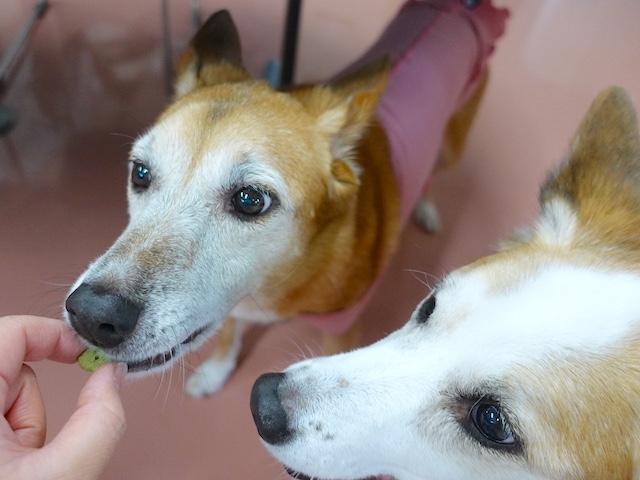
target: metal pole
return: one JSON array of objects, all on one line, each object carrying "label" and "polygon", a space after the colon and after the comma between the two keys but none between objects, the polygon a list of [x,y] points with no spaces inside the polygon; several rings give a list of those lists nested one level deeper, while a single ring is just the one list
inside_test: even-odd
[{"label": "metal pole", "polygon": [[191,0],[190,23],[190,36],[192,37],[198,30],[202,22],[201,20],[200,5],[200,0]]},{"label": "metal pole", "polygon": [[5,55],[0,63],[0,93],[7,87],[7,81],[12,65],[17,58],[23,46],[37,21],[44,16],[49,5],[47,0],[40,0],[35,6],[30,16],[24,24],[9,47]]},{"label": "metal pole", "polygon": [[301,0],[289,0],[288,3],[285,25],[285,33],[283,41],[282,56],[282,63],[280,79],[280,88],[285,88],[293,83],[294,76],[298,36],[301,7]]},{"label": "metal pole", "polygon": [[162,21],[163,41],[164,63],[165,88],[169,96],[173,94],[173,62],[169,13],[169,6],[167,0],[161,0],[162,8]]}]

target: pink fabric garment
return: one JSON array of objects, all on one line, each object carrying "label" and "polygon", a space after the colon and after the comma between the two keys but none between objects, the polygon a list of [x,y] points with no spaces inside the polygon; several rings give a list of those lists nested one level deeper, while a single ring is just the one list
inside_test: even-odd
[{"label": "pink fabric garment", "polygon": [[[408,220],[431,175],[448,119],[469,98],[486,68],[487,60],[494,48],[494,43],[504,32],[508,10],[494,8],[489,0],[409,0],[402,7],[375,44],[359,59],[338,76],[351,72],[384,55],[390,59],[392,66],[388,85],[379,103],[376,114],[387,133],[393,162],[401,194],[401,227]],[[348,309],[324,314],[301,314],[297,318],[312,324],[324,332],[335,335],[344,333],[359,315],[379,284],[377,279],[361,300]],[[477,5],[469,9],[463,3]]]}]

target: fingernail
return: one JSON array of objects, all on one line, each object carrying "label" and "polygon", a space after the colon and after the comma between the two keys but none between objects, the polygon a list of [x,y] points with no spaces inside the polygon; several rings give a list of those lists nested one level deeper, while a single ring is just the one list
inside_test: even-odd
[{"label": "fingernail", "polygon": [[118,390],[120,390],[128,370],[126,363],[121,363],[119,362],[114,364],[114,378],[115,384]]}]

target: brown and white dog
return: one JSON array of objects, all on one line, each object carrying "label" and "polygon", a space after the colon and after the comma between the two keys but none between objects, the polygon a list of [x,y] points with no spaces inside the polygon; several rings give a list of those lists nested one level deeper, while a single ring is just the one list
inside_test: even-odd
[{"label": "brown and white dog", "polygon": [[[301,87],[278,93],[263,81],[251,79],[242,64],[239,36],[228,12],[215,13],[194,37],[178,65],[175,99],[150,129],[133,143],[128,190],[130,222],[120,238],[78,278],[66,302],[69,322],[88,345],[102,348],[108,356],[128,364],[130,372],[146,372],[166,367],[220,329],[217,349],[187,382],[187,392],[197,397],[218,391],[235,367],[244,324],[308,315],[309,321],[328,326],[328,354],[351,348],[357,329],[351,323],[394,251],[409,198],[415,204],[435,163],[444,136],[440,165],[456,161],[483,91],[486,59],[503,29],[505,13],[490,6],[439,0],[428,2],[409,0],[383,37],[393,39],[393,52],[380,43],[353,68],[328,84]],[[432,224],[434,214],[428,202],[420,201],[422,223]],[[415,159],[409,173],[401,173],[392,162],[396,159]],[[424,75],[414,70],[426,60],[435,62]],[[394,90],[403,94],[404,99],[393,99]],[[319,321],[325,312],[334,318]],[[409,194],[399,189],[411,185]]]},{"label": "brown and white dog", "polygon": [[640,134],[634,108],[623,89],[613,86],[598,97],[581,124],[567,158],[541,189],[541,213],[535,225],[513,238],[498,252],[451,273],[436,286],[403,328],[369,347],[336,356],[308,360],[292,366],[282,374],[267,374],[256,381],[250,403],[258,429],[269,450],[298,478],[331,479],[357,479],[380,474],[392,475],[399,480],[433,479],[462,480],[527,480],[554,479],[577,480],[636,480],[640,478]]}]

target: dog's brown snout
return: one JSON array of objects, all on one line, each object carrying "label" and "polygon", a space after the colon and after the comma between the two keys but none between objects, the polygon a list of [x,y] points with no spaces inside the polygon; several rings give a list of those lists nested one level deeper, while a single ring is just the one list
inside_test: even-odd
[{"label": "dog's brown snout", "polygon": [[71,293],[66,301],[66,309],[69,315],[70,323],[77,333],[91,343],[102,348],[112,348],[121,344],[135,329],[142,309],[138,304],[120,295],[98,290],[88,284],[82,284]]},{"label": "dog's brown snout", "polygon": [[279,445],[287,442],[291,439],[292,434],[288,426],[287,416],[278,394],[278,388],[285,376],[283,373],[268,373],[260,376],[256,381],[252,389],[250,400],[250,406],[255,424],[262,439],[266,442],[272,445]]}]

